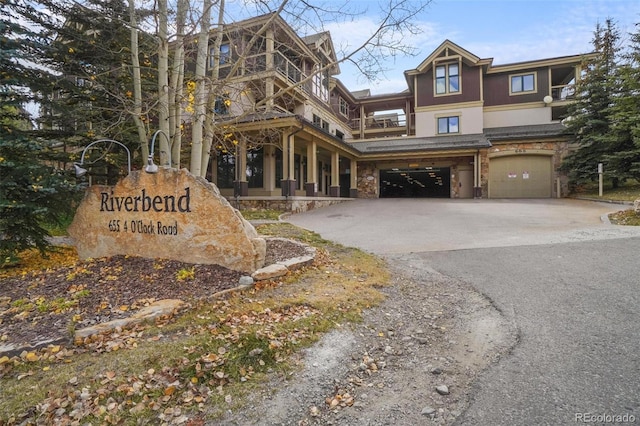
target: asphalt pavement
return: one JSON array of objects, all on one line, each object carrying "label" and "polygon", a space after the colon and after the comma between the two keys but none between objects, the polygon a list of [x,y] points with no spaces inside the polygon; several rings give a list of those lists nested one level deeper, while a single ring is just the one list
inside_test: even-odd
[{"label": "asphalt pavement", "polygon": [[436,271],[463,280],[491,299],[495,305],[518,329],[519,341],[510,354],[482,374],[471,392],[471,405],[458,419],[460,425],[512,425],[627,424],[640,423],[640,236],[640,227],[615,226],[602,219],[606,214],[627,207],[602,203],[571,200],[359,200],[292,216],[287,221],[319,233],[322,237],[377,254],[398,265]]}]

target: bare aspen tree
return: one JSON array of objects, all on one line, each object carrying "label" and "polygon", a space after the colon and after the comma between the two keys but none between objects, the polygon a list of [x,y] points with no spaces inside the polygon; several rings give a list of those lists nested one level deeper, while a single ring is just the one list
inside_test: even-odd
[{"label": "bare aspen tree", "polygon": [[167,165],[170,150],[168,136],[170,133],[169,110],[169,70],[168,66],[169,56],[168,23],[168,13],[167,0],[158,0],[158,101],[158,106],[157,108],[159,129],[165,136],[159,136],[155,141],[159,143],[160,159],[160,165]]},{"label": "bare aspen tree", "polygon": [[207,170],[210,159],[210,155],[214,134],[215,116],[212,112],[219,87],[217,83],[219,79],[220,55],[220,50],[222,42],[224,29],[224,22],[225,0],[219,0],[218,11],[218,17],[213,49],[213,60],[211,74],[211,81],[207,104],[207,116],[204,123],[205,134],[202,147],[201,168],[202,177],[206,177]]},{"label": "bare aspen tree", "polygon": [[211,0],[204,0],[203,5],[203,12],[200,21],[200,31],[197,40],[197,51],[195,69],[195,94],[194,117],[192,128],[191,159],[190,168],[191,173],[197,176],[203,175],[202,168],[202,152],[204,123],[206,118],[206,94],[207,86],[205,78],[208,54],[208,48],[211,8]]},{"label": "bare aspen tree", "polygon": [[142,158],[145,159],[149,156],[149,148],[147,144],[147,134],[145,125],[142,119],[142,100],[141,77],[139,57],[138,27],[134,0],[128,0],[131,38],[130,42],[131,58],[132,63],[133,93],[134,102],[132,114],[131,114],[136,127],[141,146]]},{"label": "bare aspen tree", "polygon": [[181,101],[183,96],[185,57],[184,43],[187,11],[189,5],[187,0],[177,0],[176,23],[176,34],[174,42],[172,63],[170,73],[169,110],[169,116],[170,132],[169,137],[171,141],[171,157],[172,167],[179,167],[181,158],[182,130],[182,114]]}]

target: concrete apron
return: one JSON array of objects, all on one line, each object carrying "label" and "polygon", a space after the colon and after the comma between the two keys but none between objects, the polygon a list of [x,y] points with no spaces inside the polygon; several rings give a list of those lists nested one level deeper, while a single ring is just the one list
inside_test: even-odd
[{"label": "concrete apron", "polygon": [[381,255],[386,254],[545,244],[636,236],[640,235],[640,227],[613,226],[606,219],[606,214],[630,207],[606,203],[567,199],[503,200],[402,199],[386,199],[366,200],[362,199],[304,213],[292,215],[285,220],[295,225],[317,232],[324,238]]}]

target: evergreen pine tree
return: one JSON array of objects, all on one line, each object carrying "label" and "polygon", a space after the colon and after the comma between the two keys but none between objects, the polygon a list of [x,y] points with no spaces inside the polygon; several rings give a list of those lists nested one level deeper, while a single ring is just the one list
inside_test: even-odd
[{"label": "evergreen pine tree", "polygon": [[[74,180],[56,167],[55,156],[51,155],[55,150],[50,141],[40,139],[34,131],[25,104],[34,99],[33,88],[41,88],[51,76],[45,68],[32,66],[32,55],[45,54],[48,50],[47,37],[19,24],[10,13],[3,14],[0,23],[0,108],[0,266],[16,262],[20,251],[34,247],[44,253],[51,248],[48,238],[48,232],[42,224],[57,222],[72,210],[76,185]],[[6,7],[7,12],[15,10]]]},{"label": "evergreen pine tree", "polygon": [[[598,24],[594,33],[593,46],[598,55],[593,61],[583,63],[583,74],[576,87],[576,101],[568,107],[568,117],[564,120],[567,130],[576,148],[565,160],[562,167],[568,174],[571,182],[575,185],[595,180],[597,176],[597,163],[603,163],[607,171],[606,156],[611,150],[609,135],[611,128],[609,111],[616,93],[616,84],[615,75],[618,50],[619,33],[613,21],[607,20],[604,27]],[[614,176],[613,183],[617,186],[617,180]]]},{"label": "evergreen pine tree", "polygon": [[618,67],[617,74],[618,90],[608,113],[612,124],[609,138],[610,150],[605,156],[608,168],[606,173],[623,180],[632,178],[640,181],[640,48],[640,24],[636,24],[636,32],[631,34],[629,50],[623,55],[624,63]]}]

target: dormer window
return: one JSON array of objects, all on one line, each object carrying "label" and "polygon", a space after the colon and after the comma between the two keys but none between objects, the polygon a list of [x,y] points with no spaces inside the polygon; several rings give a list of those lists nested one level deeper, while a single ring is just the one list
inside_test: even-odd
[{"label": "dormer window", "polygon": [[525,74],[511,75],[510,78],[510,94],[520,94],[531,93],[536,92],[536,73],[529,73]]},{"label": "dormer window", "polygon": [[453,63],[441,64],[435,66],[435,91],[436,95],[442,95],[460,93],[460,67],[458,62]]}]

